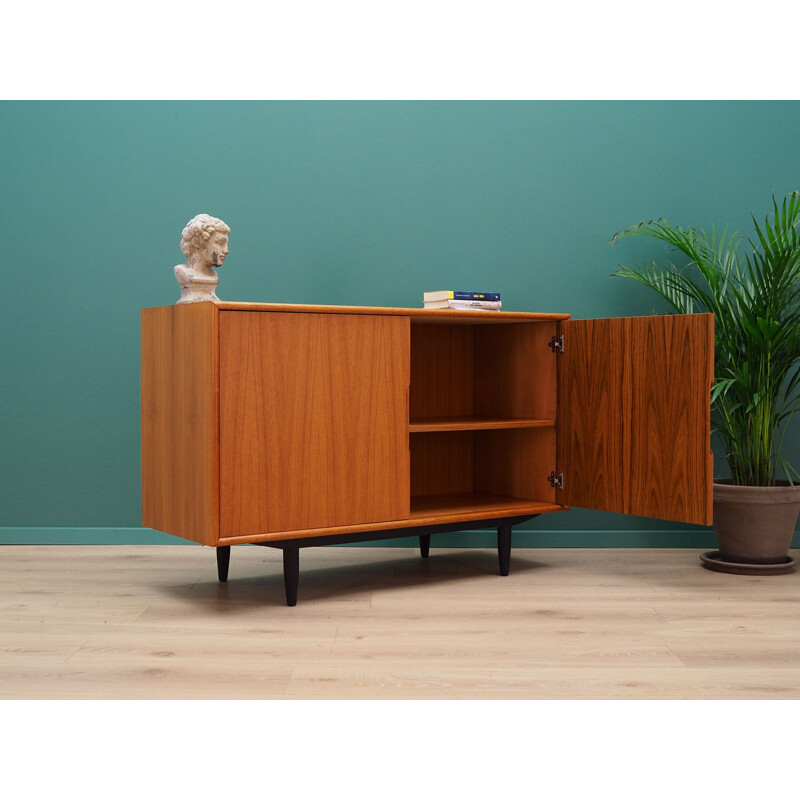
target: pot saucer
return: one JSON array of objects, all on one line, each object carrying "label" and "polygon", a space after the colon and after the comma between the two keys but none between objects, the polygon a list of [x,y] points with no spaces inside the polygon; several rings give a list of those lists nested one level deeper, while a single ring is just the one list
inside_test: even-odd
[{"label": "pot saucer", "polygon": [[716,571],[735,574],[750,575],[774,575],[785,574],[793,571],[796,563],[792,557],[787,556],[785,563],[771,564],[752,564],[723,561],[720,557],[719,551],[710,551],[700,555],[700,560],[706,568]]}]

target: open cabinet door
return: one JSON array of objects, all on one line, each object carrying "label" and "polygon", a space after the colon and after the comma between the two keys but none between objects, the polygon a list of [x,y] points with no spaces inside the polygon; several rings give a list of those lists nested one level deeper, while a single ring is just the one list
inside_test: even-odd
[{"label": "open cabinet door", "polygon": [[565,343],[559,366],[558,471],[563,473],[562,504],[703,525],[712,525],[713,460],[710,445],[710,394],[713,378],[714,348],[714,320],[712,314],[698,314],[593,320],[571,320],[561,323]]}]

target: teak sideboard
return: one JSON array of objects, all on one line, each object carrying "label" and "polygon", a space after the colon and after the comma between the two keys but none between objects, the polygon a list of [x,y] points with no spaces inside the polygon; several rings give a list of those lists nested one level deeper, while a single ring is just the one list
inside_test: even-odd
[{"label": "teak sideboard", "polygon": [[582,320],[559,314],[209,302],[142,309],[141,323],[142,395],[142,498],[144,526],[217,548],[218,577],[226,581],[231,545],[250,543],[282,548],[287,604],[296,604],[300,547],[419,534],[422,556],[428,555],[431,533],[496,526],[501,574],[508,574],[512,526],[538,515],[575,506],[705,525],[712,524],[712,458],[710,446],[710,391],[713,373],[713,314]]}]

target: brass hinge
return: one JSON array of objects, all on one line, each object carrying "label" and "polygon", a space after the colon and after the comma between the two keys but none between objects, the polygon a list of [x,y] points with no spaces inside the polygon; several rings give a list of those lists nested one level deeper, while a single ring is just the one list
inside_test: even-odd
[{"label": "brass hinge", "polygon": [[564,476],[562,472],[557,475],[554,471],[551,471],[550,476],[546,479],[551,483],[551,487],[563,490],[564,488]]},{"label": "brass hinge", "polygon": [[555,353],[564,353],[564,335],[563,333],[556,337],[553,337],[549,343],[549,345]]}]

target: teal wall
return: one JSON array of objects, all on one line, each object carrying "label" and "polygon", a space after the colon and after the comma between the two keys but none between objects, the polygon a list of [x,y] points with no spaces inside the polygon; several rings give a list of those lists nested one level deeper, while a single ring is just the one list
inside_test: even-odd
[{"label": "teal wall", "polygon": [[[612,249],[608,239],[620,228],[653,216],[695,226],[725,225],[749,232],[751,211],[763,218],[771,196],[800,188],[800,102],[0,102],[0,170],[4,305],[0,321],[3,384],[0,394],[0,542],[178,542],[140,529],[139,387],[139,308],[173,303],[179,294],[171,268],[183,260],[178,243],[183,225],[199,211],[222,217],[232,228],[229,256],[220,272],[221,299],[418,307],[423,289],[474,287],[500,291],[509,310],[568,312],[577,318],[645,314],[664,309],[643,287],[608,277],[617,265],[664,253],[658,243],[630,239]],[[519,543],[584,546],[713,546],[713,534],[704,528],[578,510],[536,519]],[[800,436],[793,437],[787,456],[800,463]],[[461,541],[484,542],[485,533]]]}]

